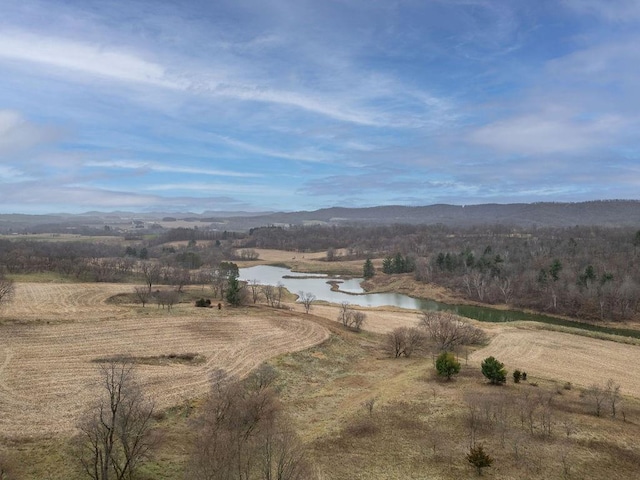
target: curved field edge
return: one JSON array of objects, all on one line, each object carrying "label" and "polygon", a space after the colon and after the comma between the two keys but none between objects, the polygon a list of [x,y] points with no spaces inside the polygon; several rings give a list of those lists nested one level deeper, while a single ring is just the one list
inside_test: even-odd
[{"label": "curved field edge", "polygon": [[5,437],[27,437],[72,431],[80,414],[95,400],[100,379],[97,360],[122,355],[138,358],[148,358],[195,353],[202,357],[203,361],[193,364],[173,362],[141,363],[137,368],[140,381],[160,410],[203,395],[210,386],[210,376],[215,370],[222,369],[233,375],[243,376],[271,357],[308,348],[326,340],[330,334],[326,328],[305,319],[302,314],[263,308],[222,309],[199,309],[185,304],[168,311],[155,307],[116,306],[105,303],[107,298],[127,290],[124,285],[19,284],[14,302],[2,312],[4,317],[15,320],[0,325],[0,426]]}]

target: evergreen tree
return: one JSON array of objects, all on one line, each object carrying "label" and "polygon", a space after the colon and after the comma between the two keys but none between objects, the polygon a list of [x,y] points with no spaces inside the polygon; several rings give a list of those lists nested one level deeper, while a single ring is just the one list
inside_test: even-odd
[{"label": "evergreen tree", "polygon": [[369,279],[373,277],[375,274],[375,269],[372,262],[370,258],[367,258],[364,264],[363,269],[363,275],[365,279]]},{"label": "evergreen tree", "polygon": [[238,306],[242,305],[243,301],[242,287],[236,275],[230,274],[228,278],[228,283],[226,293],[226,299],[229,304],[233,306]]},{"label": "evergreen tree", "polygon": [[482,373],[493,384],[497,385],[502,384],[506,382],[506,376],[507,372],[502,363],[492,356],[485,358],[481,365]]},{"label": "evergreen tree", "polygon": [[482,469],[491,466],[493,462],[493,458],[485,453],[482,445],[478,445],[471,448],[469,454],[467,454],[467,459],[469,463],[476,467],[478,475],[482,475]]},{"label": "evergreen tree", "polygon": [[391,257],[387,257],[383,260],[382,269],[385,274],[390,274],[394,273],[393,268],[393,260]]},{"label": "evergreen tree", "polygon": [[459,373],[461,368],[460,364],[456,359],[452,352],[443,352],[437,357],[436,362],[436,368],[438,375],[443,376],[450,380],[452,376]]}]

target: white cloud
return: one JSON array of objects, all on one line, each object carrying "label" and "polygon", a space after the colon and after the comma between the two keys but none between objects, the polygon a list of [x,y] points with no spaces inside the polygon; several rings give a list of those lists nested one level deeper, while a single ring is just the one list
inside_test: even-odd
[{"label": "white cloud", "polygon": [[25,117],[18,112],[10,110],[0,110],[0,153],[4,156],[0,157],[0,162],[10,160],[6,155],[31,148],[40,144],[49,142],[55,139],[59,134],[57,130],[53,128],[37,125],[28,121]]},{"label": "white cloud", "polygon": [[63,69],[69,69],[88,74],[129,82],[149,84],[171,88],[177,88],[181,86],[174,80],[169,81],[166,77],[164,67],[156,63],[145,60],[136,55],[102,45],[85,43],[48,36],[36,35],[16,30],[9,32],[0,32],[0,56],[9,59],[31,62]]},{"label": "white cloud", "polygon": [[610,139],[609,135],[616,132],[624,123],[620,117],[614,116],[604,116],[594,121],[585,121],[560,115],[542,114],[522,116],[493,123],[482,127],[472,132],[469,138],[472,142],[501,151],[523,155],[533,155],[559,153],[578,153],[603,144]]}]

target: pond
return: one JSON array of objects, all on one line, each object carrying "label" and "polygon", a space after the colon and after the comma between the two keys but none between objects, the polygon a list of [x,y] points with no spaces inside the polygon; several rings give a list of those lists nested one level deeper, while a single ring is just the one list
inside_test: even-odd
[{"label": "pond", "polygon": [[[591,331],[631,337],[640,338],[640,331],[629,329],[606,327],[539,314],[528,313],[515,310],[505,310],[482,306],[466,305],[453,305],[426,299],[420,299],[397,293],[366,293],[361,286],[362,278],[345,279],[333,277],[322,274],[309,274],[293,272],[287,268],[262,265],[239,269],[240,280],[248,282],[255,281],[262,285],[282,285],[295,295],[301,292],[312,293],[317,300],[340,304],[344,302],[354,305],[365,307],[391,306],[406,309],[427,311],[449,311],[465,317],[487,322],[533,321],[556,325],[583,329]],[[332,290],[331,282],[338,282],[339,290]]]}]

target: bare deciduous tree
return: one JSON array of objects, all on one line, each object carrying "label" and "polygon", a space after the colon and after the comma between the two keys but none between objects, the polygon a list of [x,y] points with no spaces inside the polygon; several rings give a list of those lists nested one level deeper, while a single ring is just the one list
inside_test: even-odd
[{"label": "bare deciduous tree", "polygon": [[418,328],[412,327],[399,327],[387,334],[386,347],[387,351],[396,358],[398,358],[402,356],[409,357],[415,352],[423,348],[426,342],[425,332]]},{"label": "bare deciduous tree", "polygon": [[316,300],[316,296],[313,293],[300,291],[299,293],[299,297],[298,301],[303,305],[306,313],[308,314],[311,308],[312,303]]},{"label": "bare deciduous tree", "polygon": [[134,365],[127,360],[109,362],[101,367],[102,385],[102,394],[96,405],[86,412],[79,424],[80,433],[78,440],[80,462],[87,477],[96,480],[121,480],[133,478],[135,473],[146,458],[153,446],[152,425],[153,404],[149,401],[135,379]]},{"label": "bare deciduous tree", "polygon": [[360,331],[366,320],[366,314],[361,311],[354,310],[348,302],[341,302],[338,318],[338,321],[346,327],[356,331]]},{"label": "bare deciduous tree", "polygon": [[6,277],[0,272],[0,307],[4,303],[8,303],[11,299],[15,291],[15,286],[13,280]]},{"label": "bare deciduous tree", "polygon": [[600,416],[602,411],[603,406],[608,397],[606,389],[605,389],[598,385],[594,384],[587,389],[583,392],[583,396],[592,407],[594,412],[596,416]]},{"label": "bare deciduous tree", "polygon": [[263,285],[262,288],[262,292],[267,302],[271,307],[275,307],[276,305],[276,291],[273,285]]},{"label": "bare deciduous tree", "polygon": [[453,351],[458,345],[472,345],[485,343],[487,340],[487,335],[483,330],[464,321],[460,317],[448,312],[436,312],[428,311],[423,313],[421,321],[421,326],[426,329],[428,337],[436,343],[436,348],[440,351]]},{"label": "bare deciduous tree", "polygon": [[244,381],[229,378],[224,373],[216,375],[211,392],[196,426],[196,439],[187,477],[196,480],[296,480],[313,479],[304,450],[294,431],[283,416],[274,386],[275,375],[273,369],[263,366]]},{"label": "bare deciduous tree", "polygon": [[180,293],[174,290],[159,290],[154,293],[154,297],[159,308],[161,305],[164,310],[165,307],[170,311],[175,304],[179,302],[180,297]]},{"label": "bare deciduous tree", "polygon": [[259,282],[257,279],[252,279],[254,280],[250,280],[248,284],[251,290],[252,299],[254,304],[256,304],[260,298],[260,294],[261,290]]},{"label": "bare deciduous tree", "polygon": [[161,267],[158,263],[147,261],[143,261],[140,266],[140,270],[142,274],[146,284],[149,292],[151,292],[153,285],[159,281],[161,277]]},{"label": "bare deciduous tree", "polygon": [[615,383],[614,379],[609,379],[606,384],[605,388],[608,402],[611,409],[611,413],[612,417],[616,417],[617,411],[617,407],[621,398],[620,389],[621,389],[620,385]]},{"label": "bare deciduous tree", "polygon": [[134,294],[137,300],[141,303],[144,308],[147,302],[149,302],[151,295],[151,294],[146,286],[138,286],[134,287]]}]

